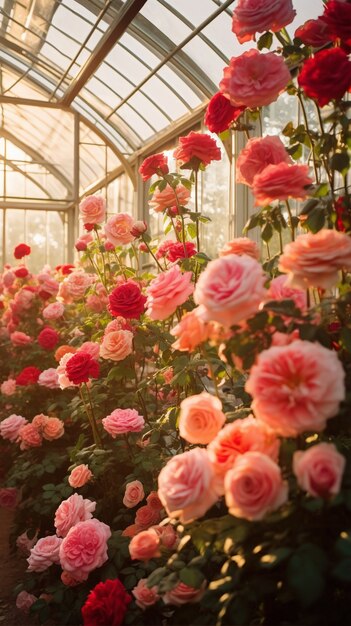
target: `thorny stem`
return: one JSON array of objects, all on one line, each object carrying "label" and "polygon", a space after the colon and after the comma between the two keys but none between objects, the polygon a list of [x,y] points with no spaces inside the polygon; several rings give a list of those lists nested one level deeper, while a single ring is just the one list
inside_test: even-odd
[{"label": "thorny stem", "polygon": [[156,257],[152,251],[148,243],[145,239],[143,235],[142,234],[142,239],[148,249],[149,252],[155,261],[157,265],[161,272],[163,272],[163,269]]}]

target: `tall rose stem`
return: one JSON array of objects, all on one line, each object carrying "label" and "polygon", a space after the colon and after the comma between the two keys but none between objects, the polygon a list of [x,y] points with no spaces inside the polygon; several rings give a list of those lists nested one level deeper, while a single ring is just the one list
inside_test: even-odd
[{"label": "tall rose stem", "polygon": [[210,360],[210,358],[205,349],[204,347],[202,351],[203,352],[203,356],[204,358],[207,362],[211,376],[211,379],[213,382],[215,390],[215,393],[218,399],[220,399],[218,387],[216,378],[212,364]]},{"label": "tall rose stem", "polygon": [[155,261],[157,265],[161,272],[163,272],[163,269],[156,257],[152,251],[148,243],[142,235],[142,239],[148,249],[149,252]]},{"label": "tall rose stem", "polygon": [[286,205],[289,216],[289,218],[291,234],[292,241],[296,240],[295,239],[295,227],[293,221],[293,217],[289,201],[287,199],[286,201]]},{"label": "tall rose stem", "polygon": [[99,236],[98,230],[96,227],[95,230],[99,246],[102,257],[103,265],[103,273],[104,279],[103,284],[107,290],[107,282],[106,273],[105,262],[105,258],[103,250],[103,246],[101,240]]},{"label": "tall rose stem", "polygon": [[318,185],[319,181],[319,174],[318,169],[315,152],[315,143],[308,124],[308,120],[306,111],[302,95],[298,90],[297,95],[299,100],[303,116],[307,135],[309,139],[311,146],[311,150],[314,170],[316,182]]},{"label": "tall rose stem", "polygon": [[96,421],[93,407],[92,400],[89,388],[87,384],[85,384],[85,386],[87,393],[91,415],[92,421],[96,434],[99,446],[102,448],[104,447],[101,438]]},{"label": "tall rose stem", "polygon": [[98,446],[101,446],[101,441],[98,433],[96,427],[93,415],[91,412],[91,409],[86,402],[83,392],[83,389],[81,385],[79,387],[79,393],[84,406],[84,408],[88,418],[89,424],[91,428],[93,436],[94,443]]}]

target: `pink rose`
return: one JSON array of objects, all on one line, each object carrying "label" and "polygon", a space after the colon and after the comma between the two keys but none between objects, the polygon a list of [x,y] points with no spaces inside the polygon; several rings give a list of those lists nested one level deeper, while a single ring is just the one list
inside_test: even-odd
[{"label": "pink rose", "polygon": [[278,459],[280,444],[276,434],[252,416],[248,416],[247,418],[235,420],[233,423],[225,425],[223,429],[219,431],[218,435],[208,446],[208,452],[209,458],[216,472],[223,477],[228,470],[232,468],[237,457],[250,451],[258,451],[263,453],[277,462]]},{"label": "pink rose", "polygon": [[158,187],[154,192],[151,199],[148,203],[152,211],[157,213],[165,211],[167,209],[177,205],[177,203],[181,206],[187,205],[189,201],[190,197],[190,190],[185,187],[184,185],[180,184],[174,190],[168,183],[165,188],[161,191]]},{"label": "pink rose", "polygon": [[224,247],[219,252],[219,257],[227,256],[233,254],[240,256],[243,255],[247,255],[251,257],[256,260],[259,260],[260,256],[260,251],[258,246],[256,242],[246,237],[240,237],[226,243]]},{"label": "pink rose", "polygon": [[39,276],[37,277],[40,283],[40,288],[39,286],[38,294],[43,300],[47,300],[52,296],[56,296],[59,290],[59,283],[55,279],[48,275],[44,275],[42,279],[39,279]]},{"label": "pink rose", "polygon": [[272,459],[260,452],[248,452],[236,459],[233,469],[227,471],[224,481],[225,499],[230,513],[236,517],[252,520],[262,520],[266,514],[279,508],[288,499],[288,485],[283,481],[280,468]]},{"label": "pink rose", "polygon": [[18,492],[16,488],[7,488],[3,487],[5,488],[0,488],[0,507],[12,510],[16,508],[18,501],[19,496]]},{"label": "pink rose", "polygon": [[60,387],[59,385],[57,369],[55,368],[50,368],[45,370],[39,375],[38,382],[39,385],[46,387],[50,389],[56,389]]},{"label": "pink rose", "polygon": [[149,317],[154,320],[164,320],[175,312],[178,306],[182,305],[193,292],[194,287],[191,281],[192,276],[192,272],[182,272],[177,264],[170,269],[165,272],[160,273],[156,278],[152,280],[146,291],[147,296],[147,300],[146,304],[148,308],[146,312]]},{"label": "pink rose", "polygon": [[29,423],[22,426],[19,431],[18,434],[20,441],[20,449],[24,450],[28,449],[32,447],[40,447],[42,443],[42,436],[39,431],[37,427],[33,423]]},{"label": "pink rose", "polygon": [[323,229],[315,234],[310,233],[299,235],[295,241],[285,246],[283,255],[280,257],[279,270],[288,274],[288,285],[297,288],[318,287],[322,289],[332,288],[338,281],[338,272],[343,269],[347,271],[351,271],[351,239],[349,235],[333,230]]},{"label": "pink rose", "polygon": [[104,331],[104,334],[108,334],[115,331],[122,330],[130,330],[129,325],[125,318],[118,316],[118,317],[109,322],[106,327]]},{"label": "pink rose", "polygon": [[254,259],[248,256],[229,255],[210,262],[200,277],[195,289],[194,298],[196,303],[203,306],[203,320],[208,321],[216,321],[228,327],[238,323],[257,312],[259,305],[266,297],[266,290],[264,286],[265,280],[261,265]]},{"label": "pink rose", "polygon": [[269,165],[260,173],[255,176],[253,181],[252,188],[255,204],[259,206],[264,206],[276,200],[285,200],[289,198],[294,198],[298,200],[304,200],[308,195],[308,187],[314,182],[308,175],[309,169],[308,165],[294,164],[283,162],[274,165]]},{"label": "pink rose", "polygon": [[72,488],[79,488],[83,486],[90,481],[93,476],[91,471],[86,464],[81,464],[73,468],[68,478],[68,482]]},{"label": "pink rose", "polygon": [[91,233],[87,233],[82,235],[76,240],[75,245],[76,250],[80,252],[87,250],[89,244],[94,241],[94,239]]},{"label": "pink rose", "polygon": [[256,175],[261,173],[268,165],[282,163],[280,162],[292,163],[292,161],[279,137],[275,136],[266,136],[249,139],[245,147],[239,154],[236,165],[237,181],[238,182],[251,186]]},{"label": "pink rose", "polygon": [[60,561],[62,568],[72,576],[76,581],[83,581],[87,579],[90,572],[95,569],[102,566],[108,559],[107,550],[107,542],[111,535],[110,527],[104,523],[96,519],[89,519],[85,521],[79,522],[71,528],[66,536],[62,541],[60,548]]},{"label": "pink rose", "polygon": [[104,228],[107,239],[110,242],[115,246],[125,245],[131,243],[136,238],[130,233],[134,225],[134,219],[128,214],[124,213],[120,213],[108,219],[106,223]]},{"label": "pink rose", "polygon": [[165,604],[171,604],[175,606],[182,606],[183,604],[196,603],[200,602],[206,590],[207,583],[208,582],[204,581],[200,588],[194,588],[189,586],[182,582],[180,582],[172,589],[164,594],[162,598]]},{"label": "pink rose", "polygon": [[39,539],[30,552],[30,555],[27,560],[28,564],[28,571],[43,572],[54,563],[59,563],[59,551],[62,539],[54,535]]},{"label": "pink rose", "polygon": [[183,316],[178,324],[170,331],[173,336],[177,337],[177,339],[172,345],[174,350],[193,352],[196,349],[198,345],[206,341],[209,337],[210,329],[210,325],[201,318],[201,310],[197,307]]},{"label": "pink rose", "polygon": [[0,435],[4,438],[2,439],[7,439],[11,442],[15,442],[18,438],[21,427],[27,424],[27,420],[23,417],[15,414],[13,414],[6,418],[0,422]]},{"label": "pink rose", "polygon": [[42,435],[45,440],[52,441],[58,439],[64,435],[64,424],[61,420],[56,417],[49,417],[43,427],[42,431]]},{"label": "pink rose", "polygon": [[326,348],[319,344],[301,340],[297,340],[288,345],[273,347],[260,353],[255,364],[252,368],[245,386],[246,391],[253,396],[252,408],[257,418],[283,436],[295,436],[306,431],[320,432],[325,428],[327,419],[336,415],[339,409],[340,403],[345,397],[344,370],[335,352]]},{"label": "pink rose", "polygon": [[0,389],[2,394],[8,396],[9,396],[13,395],[16,391],[16,383],[15,379],[8,379],[2,383]]},{"label": "pink rose", "polygon": [[135,522],[141,529],[145,529],[149,527],[159,523],[160,519],[160,510],[155,508],[148,505],[146,505],[139,508],[136,513]]},{"label": "pink rose", "polygon": [[133,333],[127,330],[119,330],[117,331],[109,332],[104,335],[100,348],[100,356],[105,359],[110,359],[114,361],[121,361],[131,354],[133,349]]},{"label": "pink rose", "polygon": [[68,275],[68,276],[64,281],[68,293],[75,301],[83,297],[88,287],[92,284],[93,280],[92,275],[89,274],[81,270],[77,270]]},{"label": "pink rose", "polygon": [[233,106],[245,106],[251,108],[261,107],[269,104],[275,101],[280,93],[285,89],[291,78],[289,70],[282,57],[270,52],[264,54],[255,49],[251,49],[237,57],[232,57],[228,67],[224,68],[223,77],[219,85],[220,90],[224,96],[228,98]]},{"label": "pink rose", "polygon": [[38,599],[37,597],[23,590],[17,595],[16,600],[16,608],[27,614],[29,613],[30,606],[31,607]]},{"label": "pink rose", "polygon": [[255,33],[263,33],[267,31],[277,32],[293,21],[296,14],[292,4],[292,0],[237,0],[233,10],[232,30],[241,44],[255,38]]},{"label": "pink rose", "polygon": [[124,506],[128,508],[132,508],[136,506],[136,505],[143,500],[145,495],[143,486],[141,482],[137,480],[131,482],[126,485],[125,493],[123,498],[123,502]]},{"label": "pink rose", "polygon": [[160,537],[161,545],[162,546],[169,550],[175,549],[179,542],[179,537],[177,533],[171,524],[167,524],[164,526],[152,526],[156,531]]},{"label": "pink rose", "polygon": [[86,299],[86,307],[92,311],[97,313],[105,310],[106,308],[106,302],[99,296],[95,294],[89,294]]},{"label": "pink rose", "polygon": [[327,443],[320,443],[309,448],[305,452],[299,451],[295,452],[293,458],[293,470],[300,487],[314,497],[321,497],[326,498],[338,494],[340,490],[344,470],[346,463],[345,457],[338,452],[335,445]]},{"label": "pink rose", "polygon": [[26,334],[22,332],[18,331],[15,331],[10,334],[10,339],[11,343],[15,346],[22,347],[30,343],[32,343],[32,338]]},{"label": "pink rose", "polygon": [[157,532],[153,529],[148,529],[140,532],[133,537],[132,538],[129,547],[130,556],[132,560],[148,560],[152,558],[160,556],[160,552],[159,548],[160,544],[160,540]]},{"label": "pink rose", "polygon": [[144,418],[134,409],[116,409],[109,415],[107,417],[102,419],[102,423],[105,430],[115,439],[117,435],[132,432],[139,432],[144,428],[145,422]]},{"label": "pink rose", "polygon": [[78,352],[83,353],[89,354],[93,359],[98,359],[99,357],[100,346],[99,343],[91,341],[87,341],[82,344],[78,350]]},{"label": "pink rose", "polygon": [[54,302],[49,304],[43,309],[42,314],[45,319],[50,320],[56,320],[62,317],[64,313],[65,309],[64,305],[60,302]]},{"label": "pink rose", "polygon": [[147,580],[148,579],[144,578],[139,580],[138,584],[132,589],[132,593],[136,600],[136,605],[143,610],[155,604],[161,597],[157,594],[157,585],[150,588],[147,585]]},{"label": "pink rose", "polygon": [[302,311],[306,311],[307,307],[307,298],[306,291],[301,289],[292,288],[289,284],[288,277],[285,275],[280,275],[271,281],[267,295],[268,300],[280,300],[289,299],[293,300],[296,306]]},{"label": "pink rose", "polygon": [[182,523],[188,523],[203,516],[206,512],[218,499],[218,487],[213,469],[209,460],[206,450],[199,448],[195,448],[187,452],[172,457],[161,471],[158,478],[158,495],[170,518],[179,518]]},{"label": "pink rose", "polygon": [[55,515],[54,523],[57,535],[63,537],[67,535],[71,528],[75,526],[78,522],[82,522],[91,519],[96,507],[96,503],[88,499],[84,499],[80,494],[75,493],[62,502],[57,509]]},{"label": "pink rose", "polygon": [[195,444],[208,444],[215,438],[225,422],[226,418],[222,410],[222,403],[218,398],[206,392],[200,394],[188,397],[183,400],[180,405],[179,428],[179,433],[187,442]]},{"label": "pink rose", "polygon": [[106,205],[105,200],[102,196],[96,195],[89,195],[80,203],[79,207],[80,217],[84,224],[100,224],[104,221],[106,213]]}]

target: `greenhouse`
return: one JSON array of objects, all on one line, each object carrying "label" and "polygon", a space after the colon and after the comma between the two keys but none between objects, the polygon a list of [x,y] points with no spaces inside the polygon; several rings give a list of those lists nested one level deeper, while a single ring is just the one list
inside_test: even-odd
[{"label": "greenhouse", "polygon": [[350,622],[351,544],[351,204],[350,178],[351,0],[0,0],[0,621],[7,626],[303,626],[341,626]]}]

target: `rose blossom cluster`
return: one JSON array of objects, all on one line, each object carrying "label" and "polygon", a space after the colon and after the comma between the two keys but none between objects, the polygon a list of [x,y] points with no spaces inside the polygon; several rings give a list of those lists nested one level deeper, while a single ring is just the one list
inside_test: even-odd
[{"label": "rose blossom cluster", "polygon": [[0,434],[3,438],[13,442],[20,443],[20,450],[26,450],[33,447],[38,447],[42,445],[42,440],[53,441],[63,436],[64,432],[64,425],[62,421],[56,417],[51,417],[41,414],[36,415],[30,423],[25,417],[13,414],[0,423]]}]

